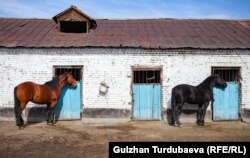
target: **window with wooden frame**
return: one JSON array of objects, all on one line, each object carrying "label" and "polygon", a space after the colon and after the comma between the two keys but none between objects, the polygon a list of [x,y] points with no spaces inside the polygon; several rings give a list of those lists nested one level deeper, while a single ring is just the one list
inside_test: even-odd
[{"label": "window with wooden frame", "polygon": [[241,78],[240,73],[240,67],[212,67],[212,74],[215,75],[217,74],[227,82],[239,82]]},{"label": "window with wooden frame", "polygon": [[69,33],[88,33],[91,28],[95,29],[97,26],[96,21],[84,13],[76,7],[75,6],[71,6],[71,7],[53,17],[53,20],[57,23],[57,27],[60,32]]},{"label": "window with wooden frame", "polygon": [[58,76],[64,73],[65,72],[71,72],[75,80],[78,81],[82,80],[82,66],[54,66],[54,76]]},{"label": "window with wooden frame", "polygon": [[136,84],[160,84],[161,82],[161,70],[157,69],[135,69],[133,72],[133,83]]}]

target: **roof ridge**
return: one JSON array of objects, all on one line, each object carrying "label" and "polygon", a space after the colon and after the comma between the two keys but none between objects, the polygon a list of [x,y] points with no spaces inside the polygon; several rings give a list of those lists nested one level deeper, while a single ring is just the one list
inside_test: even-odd
[{"label": "roof ridge", "polygon": [[53,19],[41,18],[26,18],[12,17],[0,17],[1,20],[5,20],[3,19],[8,20],[51,20]]},{"label": "roof ridge", "polygon": [[[146,19],[118,19],[120,18],[114,19],[116,18],[112,19],[100,18],[101,19],[95,18],[95,20],[99,20],[116,21],[138,21],[155,20],[166,20],[183,21],[192,21],[190,20],[199,21],[225,21],[242,22],[250,22],[250,19],[183,19],[167,18],[162,18],[150,19],[152,18]],[[5,19],[6,20],[52,20],[54,19],[42,18],[28,18],[12,17],[0,17],[1,20]]]}]

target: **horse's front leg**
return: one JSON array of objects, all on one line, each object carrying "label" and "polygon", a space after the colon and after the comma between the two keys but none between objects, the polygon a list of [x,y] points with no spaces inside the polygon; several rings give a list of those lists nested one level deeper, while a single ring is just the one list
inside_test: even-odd
[{"label": "horse's front leg", "polygon": [[205,125],[205,120],[204,122],[205,119],[206,111],[209,104],[209,102],[205,102],[203,107],[202,110],[200,122],[200,125]]},{"label": "horse's front leg", "polygon": [[47,104],[47,124],[52,124],[51,116],[52,114],[52,109],[50,108],[50,104]]},{"label": "horse's front leg", "polygon": [[55,125],[56,124],[55,113],[55,108],[53,108],[52,112],[51,116],[52,114],[52,125]]},{"label": "horse's front leg", "polygon": [[55,107],[57,103],[58,102],[54,101],[49,104],[47,104],[47,124],[51,124],[54,125],[56,123],[55,118]]},{"label": "horse's front leg", "polygon": [[197,119],[197,124],[200,125],[202,124],[202,116],[203,104],[199,104],[198,106]]},{"label": "horse's front leg", "polygon": [[47,124],[55,125],[54,124],[56,123],[55,118],[55,109],[54,108],[50,108],[48,112],[47,113]]},{"label": "horse's front leg", "polygon": [[55,119],[54,114],[55,116],[55,110],[54,106],[51,105],[53,104],[47,104],[47,124],[51,124],[51,125],[55,124]]}]

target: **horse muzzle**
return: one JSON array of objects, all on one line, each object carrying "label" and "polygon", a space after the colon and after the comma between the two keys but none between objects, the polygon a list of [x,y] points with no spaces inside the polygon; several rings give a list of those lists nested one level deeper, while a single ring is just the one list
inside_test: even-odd
[{"label": "horse muzzle", "polygon": [[223,86],[225,89],[227,87],[227,83],[226,82]]},{"label": "horse muzzle", "polygon": [[225,89],[227,87],[227,83],[224,83],[218,86],[221,87],[223,89]]},{"label": "horse muzzle", "polygon": [[72,88],[76,88],[77,87],[77,83],[73,83],[71,86]]}]

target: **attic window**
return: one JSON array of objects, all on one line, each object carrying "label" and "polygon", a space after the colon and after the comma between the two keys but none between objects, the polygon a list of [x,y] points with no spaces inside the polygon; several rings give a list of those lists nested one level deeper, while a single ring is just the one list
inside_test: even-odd
[{"label": "attic window", "polygon": [[61,32],[70,33],[87,33],[91,30],[89,29],[96,29],[97,26],[96,21],[81,11],[74,6],[71,6],[71,7],[53,17],[53,20],[56,22],[58,30]]},{"label": "attic window", "polygon": [[61,32],[70,33],[87,33],[88,28],[87,26],[87,22],[85,21],[60,21],[60,30]]}]

